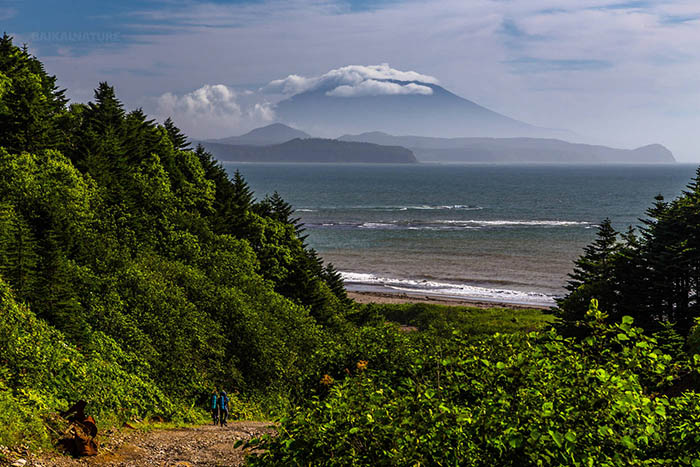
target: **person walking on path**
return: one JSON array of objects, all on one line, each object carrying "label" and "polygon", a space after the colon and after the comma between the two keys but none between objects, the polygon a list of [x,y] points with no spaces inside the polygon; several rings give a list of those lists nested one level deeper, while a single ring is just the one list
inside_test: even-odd
[{"label": "person walking on path", "polygon": [[223,387],[219,396],[220,420],[221,427],[227,425],[229,399]]},{"label": "person walking on path", "polygon": [[216,425],[218,424],[219,414],[218,393],[215,387],[211,395],[210,404],[210,408],[212,412],[212,416],[213,424]]}]

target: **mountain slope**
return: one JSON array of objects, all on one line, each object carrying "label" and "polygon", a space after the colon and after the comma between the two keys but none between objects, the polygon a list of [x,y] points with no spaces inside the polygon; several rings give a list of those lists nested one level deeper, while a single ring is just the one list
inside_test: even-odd
[{"label": "mountain slope", "polygon": [[232,145],[208,142],[201,144],[218,159],[224,161],[260,162],[301,162],[346,163],[417,163],[416,158],[410,150],[397,146],[387,146],[361,142],[349,142],[334,140],[313,138],[311,139],[294,139],[281,144],[265,146],[243,145]]},{"label": "mountain slope", "polygon": [[497,113],[452,93],[438,85],[429,83],[386,80],[403,86],[413,84],[430,88],[431,94],[364,95],[349,97],[334,96],[329,89],[323,87],[300,93],[278,103],[275,110],[279,120],[327,133],[362,132],[380,129],[387,132],[409,134],[433,134],[439,136],[514,136],[565,137],[573,135],[565,131],[539,128]]},{"label": "mountain slope", "polygon": [[524,138],[443,138],[412,136],[393,136],[379,131],[354,135],[344,135],[338,139],[342,141],[357,141],[388,145],[399,145],[411,149],[420,161],[463,162],[506,162],[571,163],[673,163],[675,160],[672,153],[662,145],[656,144],[645,146],[632,150],[612,148],[604,146],[572,143],[554,139]]},{"label": "mountain slope", "polygon": [[282,143],[297,138],[305,139],[312,136],[302,131],[290,127],[281,123],[274,123],[264,127],[257,128],[243,135],[224,138],[210,141],[217,143],[237,145],[269,145]]}]

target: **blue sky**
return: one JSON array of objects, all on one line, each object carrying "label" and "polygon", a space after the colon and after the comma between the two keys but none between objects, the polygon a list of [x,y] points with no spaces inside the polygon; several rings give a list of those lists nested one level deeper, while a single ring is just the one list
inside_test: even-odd
[{"label": "blue sky", "polygon": [[242,132],[274,118],[274,103],[285,96],[271,91],[267,83],[293,74],[312,80],[342,66],[390,64],[393,69],[418,72],[436,78],[445,88],[499,112],[540,126],[567,128],[579,133],[586,141],[632,147],[654,142],[664,143],[684,160],[700,160],[700,137],[696,129],[700,121],[700,4],[697,0],[622,1],[618,0],[448,0],[436,1],[394,0],[385,2],[317,0],[213,1],[168,0],[96,2],[92,1],[0,0],[0,25],[45,62],[74,100],[87,101],[100,80],[110,81],[128,108],[140,107],[160,118],[173,111],[181,127],[196,137],[225,136]]}]

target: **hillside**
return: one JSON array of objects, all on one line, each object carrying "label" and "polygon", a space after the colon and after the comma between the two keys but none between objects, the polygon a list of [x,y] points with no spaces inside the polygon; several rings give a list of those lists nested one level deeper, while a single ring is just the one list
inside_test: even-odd
[{"label": "hillside", "polygon": [[362,142],[350,142],[316,138],[302,139],[297,138],[281,144],[265,146],[244,146],[205,142],[201,144],[220,161],[263,162],[331,163],[417,163],[416,158],[410,150],[397,146],[388,146]]},{"label": "hillside", "polygon": [[108,82],[99,83],[91,103],[70,105],[40,62],[5,36],[0,41],[0,249],[0,444],[50,448],[67,423],[55,415],[81,399],[87,401],[86,413],[95,417],[101,427],[156,415],[162,419],[195,422],[204,420],[207,396],[214,387],[231,391],[231,411],[238,417],[249,413],[247,399],[287,399],[317,378],[313,356],[336,321],[341,323],[348,301],[339,275],[305,244],[291,206],[276,194],[256,198],[239,172],[230,176],[203,148],[193,150],[173,122],[154,123],[140,109],[127,111]]},{"label": "hillside", "polygon": [[632,150],[611,148],[604,146],[572,143],[554,139],[526,138],[444,138],[413,136],[394,136],[381,132],[370,132],[361,134],[340,136],[339,140],[398,145],[410,148],[421,162],[492,162],[515,163],[578,163],[595,164],[618,163],[673,163],[675,160],[672,153],[662,145],[656,144],[645,146]]}]

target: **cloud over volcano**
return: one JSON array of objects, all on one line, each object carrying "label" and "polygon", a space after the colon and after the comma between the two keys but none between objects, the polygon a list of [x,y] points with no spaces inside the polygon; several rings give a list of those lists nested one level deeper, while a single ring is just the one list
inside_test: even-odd
[{"label": "cloud over volcano", "polygon": [[377,65],[351,65],[331,70],[321,76],[306,77],[293,74],[281,79],[273,80],[263,89],[267,92],[275,92],[287,95],[292,95],[315,90],[325,90],[327,95],[339,97],[406,94],[419,94],[428,95],[432,93],[432,89],[415,83],[439,84],[435,77],[412,71],[402,71],[390,67],[388,63]]}]

